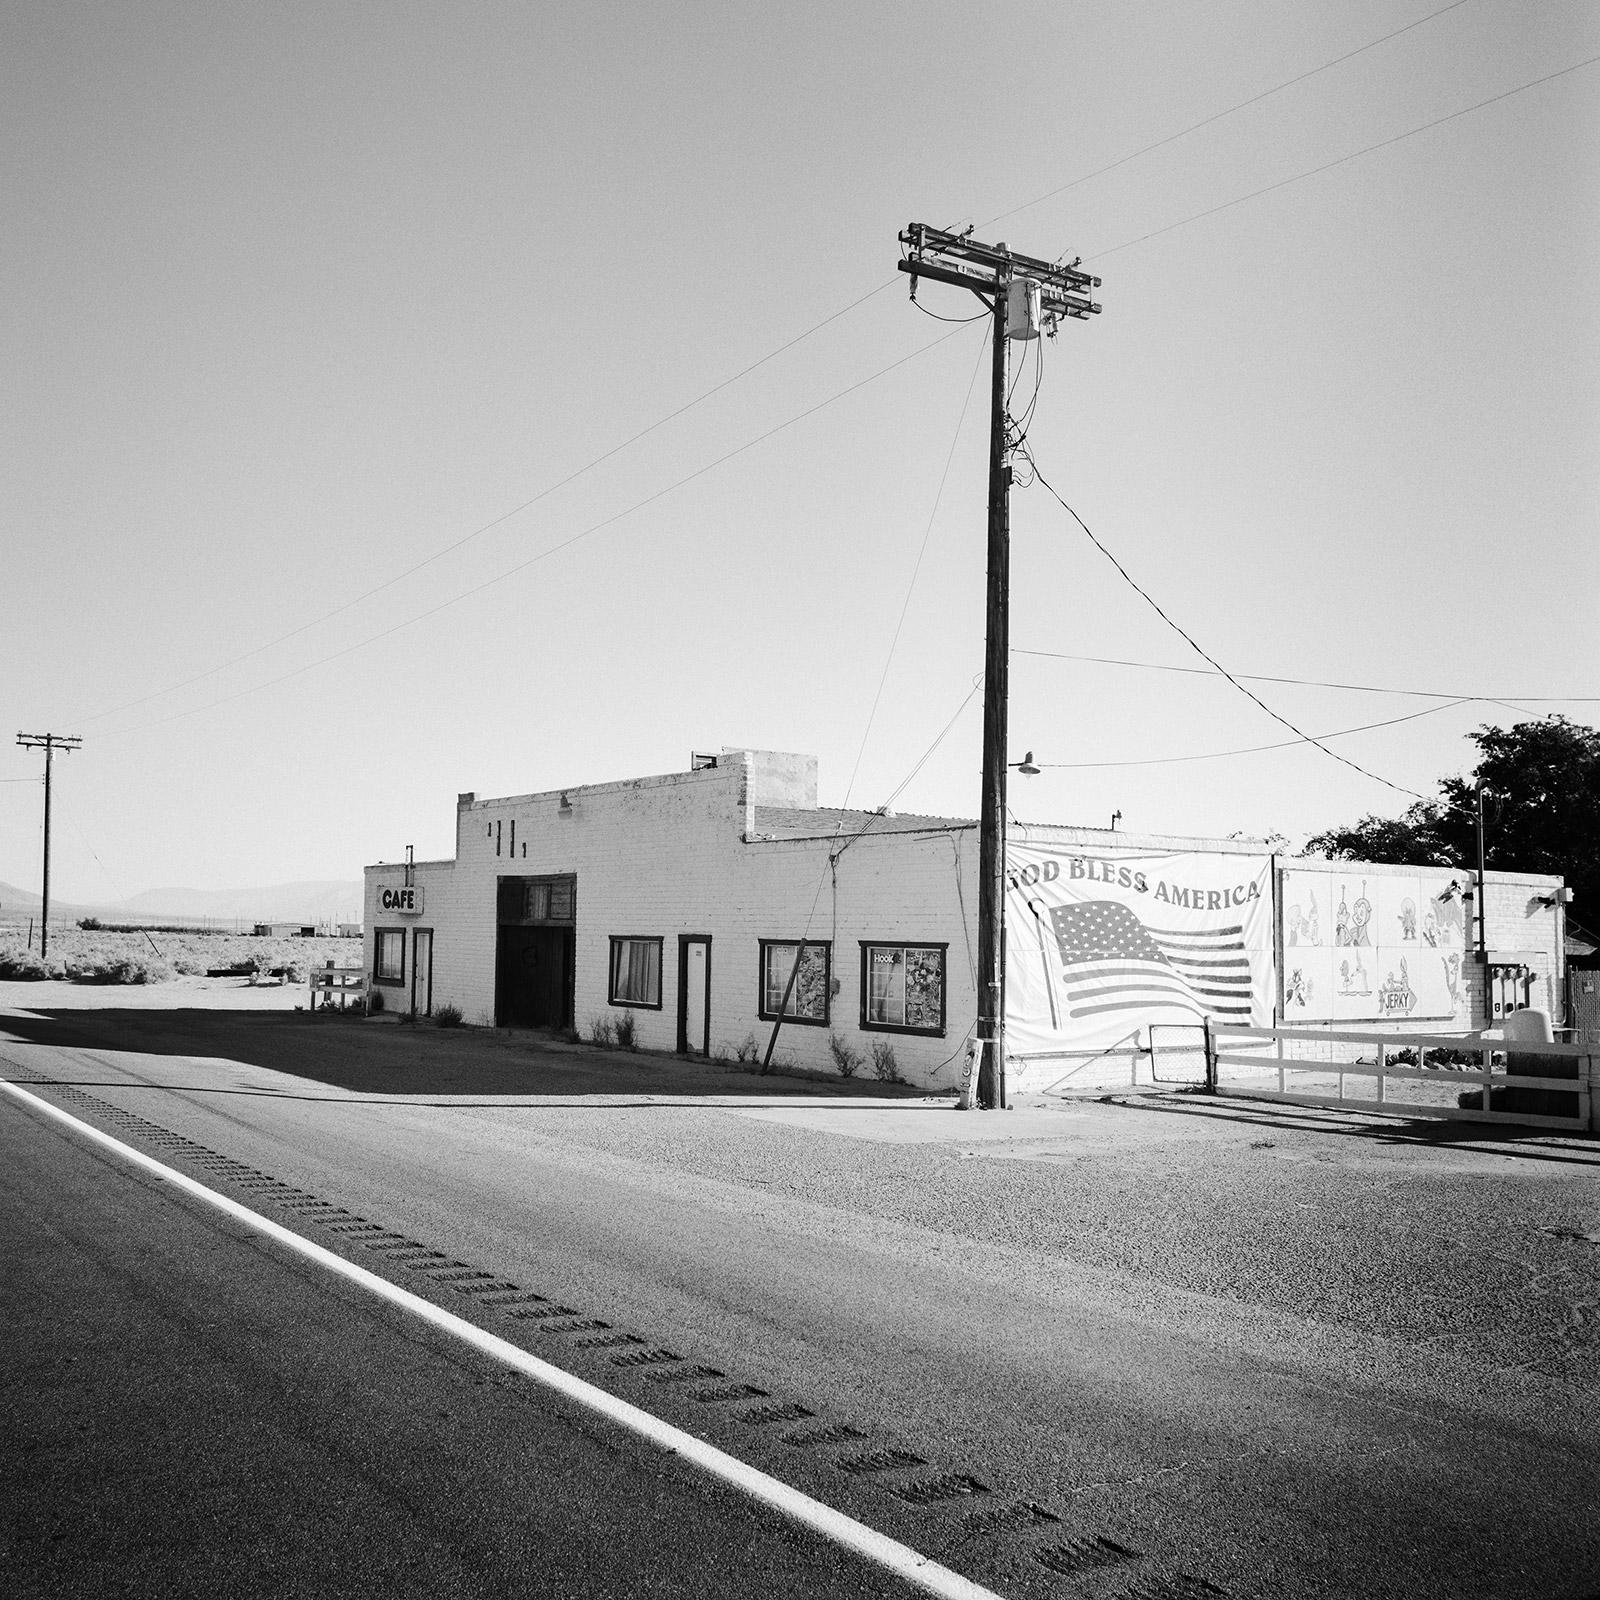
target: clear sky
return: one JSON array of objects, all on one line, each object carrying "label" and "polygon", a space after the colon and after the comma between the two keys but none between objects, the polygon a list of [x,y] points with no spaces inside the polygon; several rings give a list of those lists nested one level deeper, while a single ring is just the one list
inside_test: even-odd
[{"label": "clear sky", "polygon": [[[509,794],[686,768],[691,750],[741,744],[817,754],[824,803],[874,806],[895,791],[955,717],[899,808],[975,815],[980,747],[982,661],[986,327],[938,323],[909,306],[895,234],[910,221],[963,226],[1034,256],[1082,255],[1106,310],[1046,345],[1029,442],[1042,472],[1153,597],[1231,671],[1485,698],[1466,702],[1256,683],[1265,702],[1314,735],[1430,712],[1331,744],[1394,789],[1310,747],[1181,763],[1292,737],[1224,680],[1057,656],[1202,667],[1038,484],[1013,493],[1012,750],[1048,766],[1011,790],[1020,818],[1182,833],[1306,833],[1405,803],[1471,762],[1470,728],[1554,710],[1597,723],[1599,659],[1600,64],[1600,7],[1588,0],[1127,3],[742,5],[11,3],[0,18],[0,175],[5,197],[0,527],[5,727],[0,767],[0,881],[38,881],[41,758],[10,743],[13,730],[82,734],[83,750],[58,762],[55,892],[68,900],[354,876],[365,861],[450,853],[456,793]],[[954,318],[980,309],[964,291],[924,286],[922,304]]]}]

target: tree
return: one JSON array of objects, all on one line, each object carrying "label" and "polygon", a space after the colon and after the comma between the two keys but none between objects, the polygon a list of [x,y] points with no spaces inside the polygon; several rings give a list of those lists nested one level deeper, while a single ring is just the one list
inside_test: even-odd
[{"label": "tree", "polygon": [[1504,728],[1484,725],[1470,735],[1480,754],[1472,776],[1441,779],[1439,801],[1417,801],[1399,819],[1368,815],[1356,824],[1333,828],[1309,840],[1304,853],[1385,863],[1469,866],[1476,864],[1477,787],[1484,786],[1486,866],[1491,869],[1560,875],[1575,892],[1576,923],[1600,928],[1600,731],[1553,716]]}]

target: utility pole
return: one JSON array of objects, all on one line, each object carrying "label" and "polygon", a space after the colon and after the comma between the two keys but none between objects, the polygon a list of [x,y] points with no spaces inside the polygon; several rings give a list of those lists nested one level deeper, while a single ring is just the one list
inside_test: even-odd
[{"label": "utility pole", "polygon": [[52,767],[53,753],[58,749],[69,752],[80,747],[82,737],[56,735],[48,733],[41,735],[18,732],[16,744],[28,748],[43,748],[45,752],[45,781],[43,851],[43,870],[40,955],[42,959],[48,954],[48,930],[50,891],[50,851],[51,829]]},{"label": "utility pole", "polygon": [[1487,967],[1485,885],[1486,852],[1485,845],[1485,787],[1480,779],[1476,786],[1476,834],[1477,856],[1476,873],[1477,955],[1487,986]]},{"label": "utility pole", "polygon": [[1006,1108],[1005,1074],[1004,877],[1006,806],[1009,631],[1009,490],[1012,478],[1010,455],[1018,441],[1008,432],[1006,410],[1009,340],[1053,336],[1062,317],[1086,319],[1102,310],[1086,294],[1102,280],[1078,270],[1078,261],[1066,266],[1010,252],[1005,244],[987,245],[971,239],[971,229],[959,234],[912,223],[898,237],[905,254],[897,266],[912,277],[911,296],[915,301],[919,278],[966,288],[991,310],[993,327],[982,787],[980,816],[977,1032],[979,1105],[985,1108]]}]

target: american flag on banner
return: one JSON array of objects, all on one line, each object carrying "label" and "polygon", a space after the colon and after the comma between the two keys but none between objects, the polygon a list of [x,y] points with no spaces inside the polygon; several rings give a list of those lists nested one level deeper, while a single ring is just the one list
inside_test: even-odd
[{"label": "american flag on banner", "polygon": [[1242,924],[1180,930],[1147,927],[1129,906],[1105,899],[1052,906],[1050,917],[1062,961],[1068,1013],[1075,1019],[1089,1018],[1117,1012],[1169,1008],[1247,1023],[1251,1020],[1252,979]]}]

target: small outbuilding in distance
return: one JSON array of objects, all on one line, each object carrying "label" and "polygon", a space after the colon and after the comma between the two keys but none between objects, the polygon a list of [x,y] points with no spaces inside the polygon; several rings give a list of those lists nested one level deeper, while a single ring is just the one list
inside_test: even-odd
[{"label": "small outbuilding in distance", "polygon": [[[458,796],[454,859],[367,867],[363,918],[365,969],[391,1009],[425,1015],[449,1003],[471,1024],[579,1031],[630,1013],[639,1048],[715,1056],[762,1051],[780,1022],[776,1060],[812,1070],[872,1062],[932,1091],[959,1085],[976,1016],[977,824],[969,819],[820,808],[814,756],[728,748],[683,772],[492,799]],[[1488,872],[1480,908],[1471,871],[1281,857],[1260,841],[1159,836],[1059,825],[1011,824],[1006,848],[1007,1079],[1014,1090],[1128,1084],[1157,1049],[1193,1043],[1205,1018],[1266,1026],[1389,1027],[1467,1034],[1527,1004],[1560,1011],[1565,890],[1559,877]]]}]

